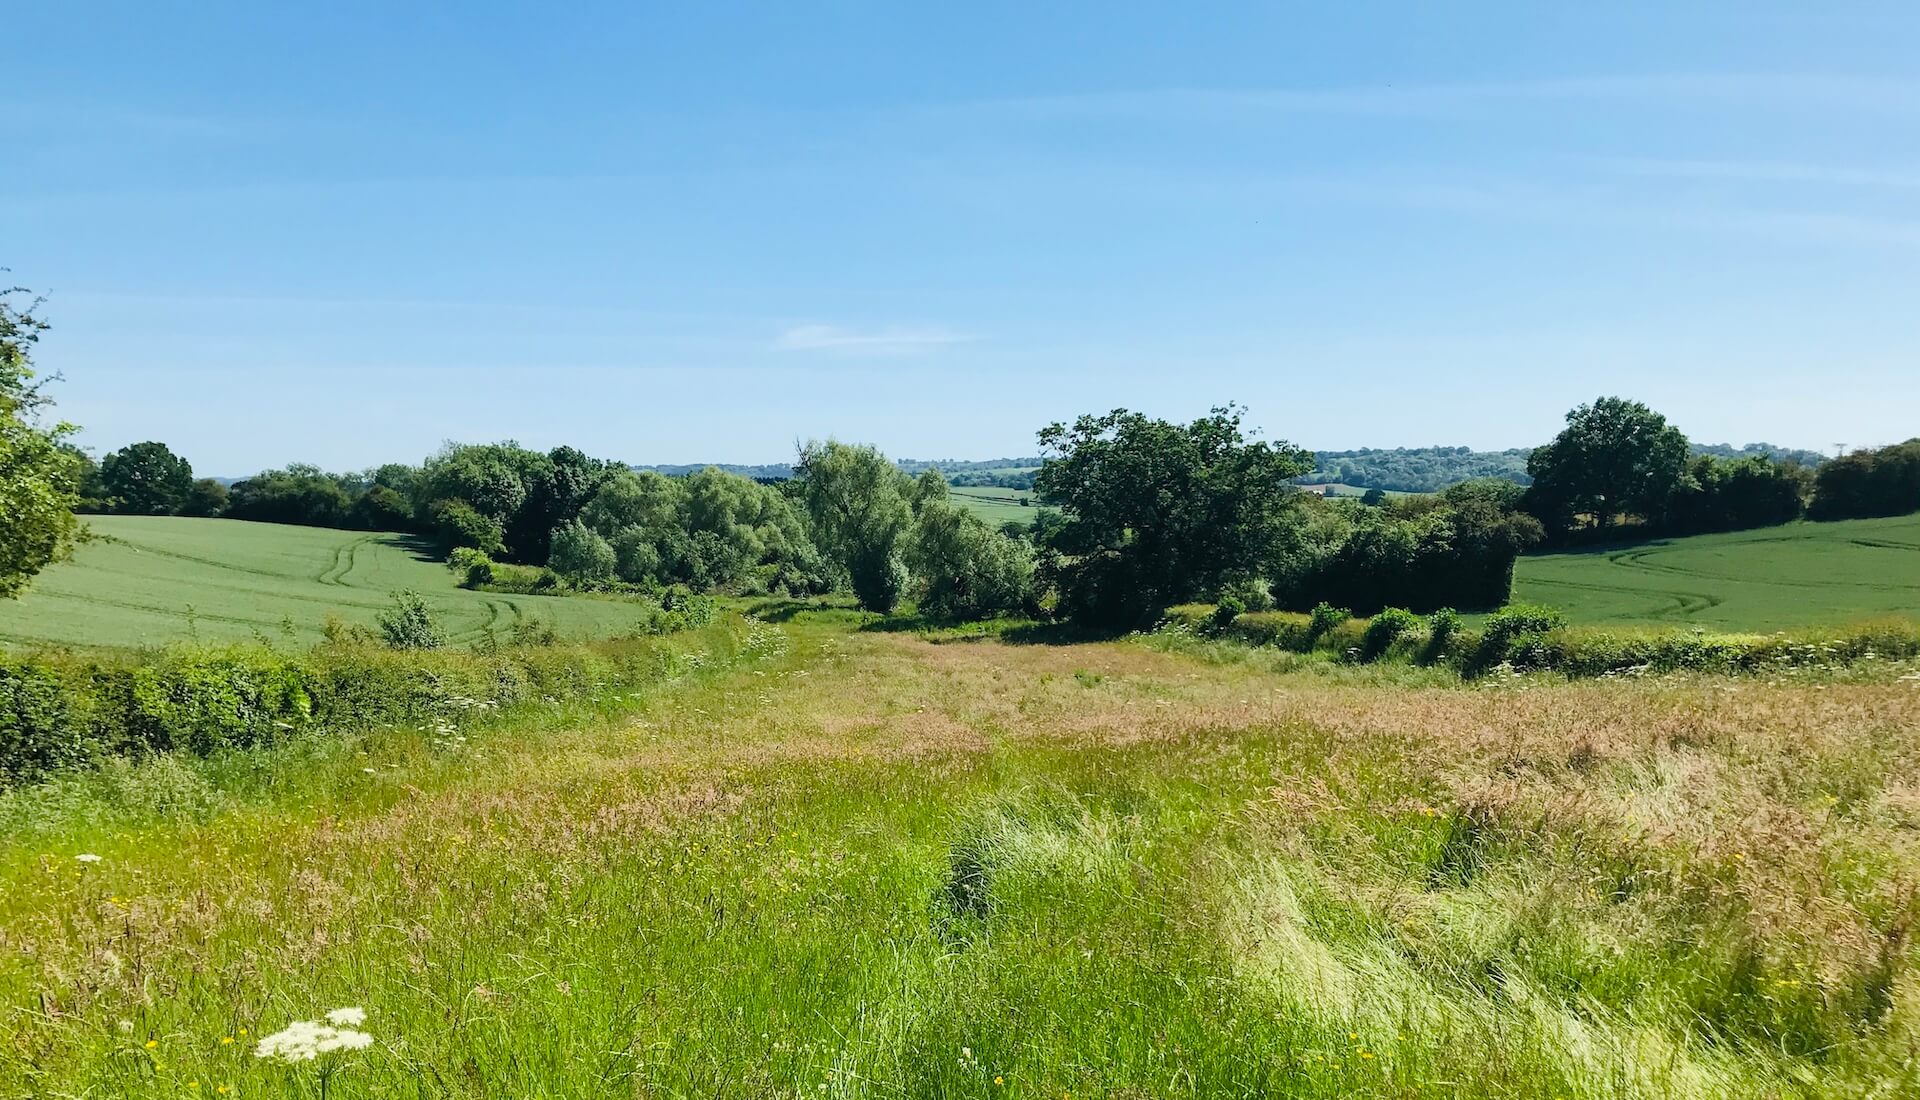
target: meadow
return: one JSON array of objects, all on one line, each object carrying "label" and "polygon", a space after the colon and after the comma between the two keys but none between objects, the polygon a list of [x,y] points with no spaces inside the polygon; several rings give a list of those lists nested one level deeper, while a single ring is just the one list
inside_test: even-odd
[{"label": "meadow", "polygon": [[952,486],[949,490],[952,500],[990,523],[997,525],[1008,522],[1031,524],[1038,510],[1037,499],[1033,491],[985,486]]},{"label": "meadow", "polygon": [[73,560],[50,567],[23,597],[0,606],[0,642],[17,646],[53,645],[145,647],[186,640],[217,642],[260,640],[301,649],[318,641],[327,615],[370,628],[399,588],[420,592],[454,643],[473,642],[489,630],[504,633],[529,617],[549,622],[565,636],[604,637],[630,629],[637,613],[619,601],[474,592],[461,589],[433,551],[402,535],[181,517],[95,516],[86,521],[97,538],[79,548]]},{"label": "meadow", "polygon": [[1513,599],[1560,608],[1575,624],[1666,623],[1748,631],[1769,631],[1887,616],[1920,617],[1920,514],[1891,518],[1796,523],[1746,531],[1658,540],[1627,546],[1521,557],[1516,564]]},{"label": "meadow", "polygon": [[[1468,685],[1437,669],[1350,665],[1237,646],[1168,647],[1155,638],[1066,646],[882,632],[853,612],[766,605],[749,644],[647,690],[461,720],[460,735],[402,727],[199,757],[169,754],[0,795],[0,1095],[251,1096],[1693,1097],[1910,1096],[1920,1087],[1920,980],[1911,929],[1920,909],[1920,675],[1910,665],[1749,677],[1575,682],[1524,676]],[[346,1006],[362,1009],[369,1045],[289,1066],[255,1056],[260,1037]]]}]

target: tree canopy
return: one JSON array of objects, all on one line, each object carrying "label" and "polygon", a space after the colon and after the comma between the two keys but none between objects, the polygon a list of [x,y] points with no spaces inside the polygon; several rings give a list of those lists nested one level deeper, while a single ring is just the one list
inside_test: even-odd
[{"label": "tree canopy", "polygon": [[66,423],[42,424],[38,414],[48,403],[35,385],[30,352],[48,326],[32,313],[38,302],[30,299],[23,308],[15,300],[27,292],[16,288],[0,291],[0,598],[16,597],[41,569],[69,552],[79,531],[73,512],[79,502],[78,483],[82,466],[61,442],[75,429]]},{"label": "tree canopy", "polygon": [[1243,409],[1225,405],[1185,426],[1119,408],[1102,416],[1083,416],[1070,425],[1057,422],[1038,433],[1047,457],[1034,485],[1043,502],[1059,507],[1065,520],[1050,533],[1051,548],[1061,554],[1061,606],[1075,619],[1107,627],[1145,626],[1170,605],[1215,593],[1226,583],[1255,575],[1286,525],[1298,494],[1290,480],[1311,468],[1311,455],[1286,443],[1248,442],[1242,429]]},{"label": "tree canopy", "polygon": [[1660,516],[1681,484],[1691,450],[1685,436],[1645,404],[1616,397],[1604,397],[1569,411],[1564,429],[1549,443],[1534,450],[1528,461],[1531,509],[1550,529],[1562,530],[1576,525],[1578,515],[1591,515],[1598,527],[1609,528],[1622,513],[1651,518]]}]

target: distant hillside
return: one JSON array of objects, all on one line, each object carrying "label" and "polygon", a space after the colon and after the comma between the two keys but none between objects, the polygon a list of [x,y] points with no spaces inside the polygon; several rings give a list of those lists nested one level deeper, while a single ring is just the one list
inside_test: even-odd
[{"label": "distant hillside", "polygon": [[[1502,478],[1526,486],[1531,480],[1525,469],[1531,447],[1494,451],[1475,451],[1465,447],[1428,447],[1316,452],[1316,471],[1298,480],[1302,484],[1339,484],[1406,492],[1435,492],[1463,481],[1484,477]],[[1760,455],[1813,467],[1824,460],[1818,452],[1754,442],[1737,448],[1728,444],[1694,444],[1693,453],[1732,458]]]},{"label": "distant hillside", "polygon": [[1415,493],[1434,492],[1473,478],[1496,477],[1527,485],[1526,462],[1531,448],[1519,448],[1501,451],[1474,451],[1465,447],[1429,447],[1315,452],[1316,468],[1313,473],[1297,480],[1304,484],[1340,484]]},{"label": "distant hillside", "polygon": [[[929,468],[938,468],[951,485],[1031,489],[1034,471],[1043,461],[1038,456],[981,460],[942,459],[938,460],[900,459],[896,464],[906,473],[917,475]],[[746,465],[723,463],[695,463],[691,464],[662,464],[633,466],[635,470],[657,472],[670,477],[686,476],[713,465],[723,471],[760,480],[783,480],[793,477],[794,470],[791,464]]]},{"label": "distant hillside", "polygon": [[[1523,485],[1531,483],[1525,469],[1531,447],[1479,452],[1466,447],[1425,447],[1315,452],[1316,471],[1296,480],[1301,484],[1332,484],[1413,493],[1437,492],[1459,482],[1482,477],[1502,478]],[[899,459],[896,465],[914,476],[929,468],[938,468],[952,485],[1030,490],[1041,456],[973,460],[943,459]],[[1820,453],[1761,442],[1735,447],[1729,444],[1694,444],[1693,452],[1731,458],[1761,455],[1813,467],[1824,461]],[[728,472],[763,480],[784,480],[794,475],[791,464],[744,465],[721,463],[638,465],[635,470],[650,470],[678,478],[712,465]]]}]

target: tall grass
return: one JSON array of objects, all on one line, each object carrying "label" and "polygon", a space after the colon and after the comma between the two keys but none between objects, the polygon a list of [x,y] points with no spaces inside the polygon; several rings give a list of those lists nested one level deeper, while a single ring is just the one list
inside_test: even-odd
[{"label": "tall grass", "polygon": [[1920,694],[1896,672],[1865,679],[1461,682],[1438,669],[1315,661],[1309,674],[1277,673],[1257,660],[1208,664],[1138,644],[1024,645],[859,632],[847,617],[799,615],[725,665],[692,670],[610,710],[477,721],[456,745],[408,728],[201,757],[179,753],[72,781],[134,792],[201,785],[211,794],[91,818],[44,807],[60,826],[0,844],[0,1094],[319,1095],[318,1066],[278,1067],[250,1055],[252,1038],[338,1005],[365,1006],[375,1046],[334,1064],[329,1095],[1722,1097],[1907,1095],[1919,1087],[1920,998],[1910,937],[1919,867]]}]

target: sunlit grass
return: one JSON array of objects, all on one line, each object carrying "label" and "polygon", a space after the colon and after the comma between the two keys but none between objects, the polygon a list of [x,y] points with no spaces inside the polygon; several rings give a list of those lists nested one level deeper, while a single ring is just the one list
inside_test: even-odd
[{"label": "sunlit grass", "polygon": [[[328,1095],[605,1096],[1898,1096],[1914,1091],[1920,999],[1909,936],[1920,857],[1920,689],[1893,670],[1798,682],[1703,678],[1466,686],[1424,670],[1197,660],[1141,642],[1064,646],[862,632],[846,615],[801,616],[781,627],[788,641],[617,704],[580,703],[475,725],[455,750],[408,729],[207,760],[165,759],[8,797],[0,813],[21,827],[0,852],[0,1095],[314,1095]],[[256,1038],[340,1005],[364,1006],[372,1047],[290,1067],[254,1056]]]}]

